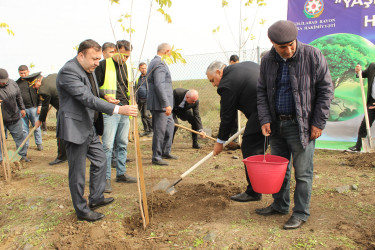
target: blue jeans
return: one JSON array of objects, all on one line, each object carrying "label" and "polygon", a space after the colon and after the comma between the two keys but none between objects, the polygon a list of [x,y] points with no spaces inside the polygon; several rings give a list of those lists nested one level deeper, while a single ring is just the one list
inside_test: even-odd
[{"label": "blue jeans", "polygon": [[315,146],[315,141],[310,141],[306,148],[304,149],[300,141],[299,130],[298,124],[296,120],[287,120],[285,121],[278,121],[277,124],[275,134],[270,137],[271,150],[272,154],[287,158],[289,162],[286,172],[285,178],[280,191],[273,195],[274,200],[272,207],[278,211],[284,213],[288,213],[290,204],[290,184],[292,159],[293,157],[293,163],[295,174],[296,185],[294,195],[294,201],[293,216],[294,216],[306,222],[310,214],[309,211],[313,177],[313,158]]},{"label": "blue jeans", "polygon": [[124,115],[114,114],[111,116],[103,114],[104,125],[104,129],[102,139],[104,151],[106,155],[107,160],[107,164],[106,179],[111,179],[111,166],[112,152],[115,147],[116,163],[116,176],[124,175],[126,171],[127,148],[129,128],[130,124],[129,117]]},{"label": "blue jeans", "polygon": [[[23,119],[22,117],[23,123],[23,131],[25,139],[28,136],[29,132],[29,120],[33,127],[35,126],[35,122],[39,119],[39,115],[37,113],[37,108],[35,107],[24,110],[26,111],[26,115]],[[34,131],[34,137],[36,145],[38,145],[42,144],[42,136],[40,127]],[[28,148],[29,144],[29,140],[25,144]]]},{"label": "blue jeans", "polygon": [[[17,150],[19,146],[20,146],[24,139],[25,138],[23,132],[23,127],[21,119],[19,121],[14,124],[10,125],[5,125],[6,129],[9,131],[13,138],[16,144]],[[21,156],[26,156],[28,147],[25,144],[21,150],[20,150],[18,154]],[[2,159],[1,146],[0,148],[0,161],[4,160]],[[1,145],[1,140],[0,143]]]}]

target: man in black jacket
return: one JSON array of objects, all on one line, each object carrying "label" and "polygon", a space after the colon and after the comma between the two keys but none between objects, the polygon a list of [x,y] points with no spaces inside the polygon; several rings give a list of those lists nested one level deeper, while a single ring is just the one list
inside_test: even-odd
[{"label": "man in black jacket", "polygon": [[[204,134],[201,119],[199,112],[199,99],[198,93],[195,89],[189,90],[181,88],[177,88],[173,90],[174,102],[173,117],[175,124],[179,124],[177,117],[184,121],[188,121],[191,125],[193,130],[200,132]],[[192,147],[199,150],[200,146],[197,140],[197,134],[192,133],[192,141],[193,139]],[[175,126],[173,138],[178,128]]]},{"label": "man in black jacket", "polygon": [[[367,109],[369,121],[370,126],[371,126],[375,119],[375,110],[373,107],[373,103],[375,103],[375,89],[373,88],[373,84],[375,76],[375,63],[371,63],[366,70],[362,71],[362,67],[358,64],[355,68],[355,71],[358,75],[361,71],[362,72],[362,77],[364,78],[368,78],[367,104]],[[358,133],[357,141],[355,145],[349,148],[349,150],[358,152],[361,150],[362,144],[362,138],[367,136],[366,135],[366,124],[365,119],[364,117],[359,128]]]},{"label": "man in black jacket", "polygon": [[[57,111],[56,115],[58,115],[59,105],[59,100],[56,86],[56,82],[57,74],[53,74],[46,76],[48,77],[44,77],[39,73],[35,73],[23,78],[33,83],[33,88],[37,90],[39,100],[42,102],[42,107],[40,113],[39,118],[36,124],[38,127],[42,125],[42,123],[46,121],[47,115],[49,108],[50,103]],[[62,138],[57,138],[58,154],[55,160],[49,163],[49,165],[54,165],[66,162],[67,160],[66,152],[64,146],[64,142]]]},{"label": "man in black jacket", "polygon": [[268,31],[268,36],[273,45],[272,49],[262,58],[259,81],[257,85],[257,103],[259,118],[263,135],[270,136],[271,154],[283,157],[289,160],[283,184],[279,192],[273,195],[274,200],[272,204],[264,208],[256,209],[256,213],[263,216],[288,214],[290,206],[290,190],[291,166],[293,165],[296,184],[294,194],[294,203],[293,214],[284,225],[283,229],[298,229],[309,217],[310,200],[312,191],[313,171],[313,159],[315,147],[315,140],[320,137],[328,119],[330,103],[333,98],[333,86],[327,62],[321,52],[315,47],[301,43],[297,39],[298,30],[295,24],[290,21],[281,20],[271,25]]},{"label": "man in black jacket", "polygon": [[[37,95],[37,91],[32,86],[33,83],[31,83],[23,78],[29,76],[29,68],[25,65],[21,65],[18,69],[20,78],[16,81],[21,91],[22,98],[26,109],[26,115],[23,119],[23,129],[25,137],[29,134],[29,121],[34,128],[35,122],[38,120],[41,106],[41,102],[38,99]],[[37,128],[34,132],[34,137],[36,146],[39,151],[43,150],[41,129]],[[30,141],[26,141],[26,146],[28,147]]]},{"label": "man in black jacket", "polygon": [[[11,134],[16,144],[17,149],[20,146],[24,139],[23,128],[21,117],[25,117],[26,113],[25,108],[20,91],[19,87],[13,80],[9,79],[7,71],[4,69],[0,69],[0,100],[2,100],[1,109],[2,114],[3,118],[3,122],[5,127]],[[25,144],[19,152],[20,157],[21,156],[23,161],[29,162],[30,160],[26,157],[27,151],[27,147]],[[2,162],[2,158],[1,147],[0,148],[0,162]]]},{"label": "man in black jacket", "polygon": [[[219,154],[223,150],[223,145],[228,138],[232,127],[237,115],[237,110],[242,111],[248,120],[243,137],[241,148],[244,159],[250,156],[264,154],[264,137],[262,134],[258,118],[256,96],[256,86],[259,75],[259,65],[252,62],[243,62],[227,66],[223,62],[213,61],[208,67],[206,73],[207,77],[214,87],[217,87],[217,91],[221,98],[220,104],[221,106],[221,119],[217,141],[214,147],[214,155]],[[245,171],[248,184],[246,192],[232,196],[231,199],[235,201],[242,202],[256,201],[261,200],[262,195],[254,191],[251,185],[248,174],[245,166]]]}]

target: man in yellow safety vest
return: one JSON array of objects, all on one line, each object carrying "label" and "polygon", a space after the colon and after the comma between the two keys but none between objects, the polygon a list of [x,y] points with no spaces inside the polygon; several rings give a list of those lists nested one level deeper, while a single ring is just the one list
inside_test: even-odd
[{"label": "man in yellow safety vest", "polygon": [[[95,71],[99,87],[100,96],[104,97],[105,100],[109,102],[121,105],[128,105],[130,97],[129,92],[129,82],[133,81],[132,74],[131,63],[127,61],[131,54],[132,46],[129,41],[121,40],[116,42],[116,47],[114,56],[101,61]],[[112,192],[111,181],[111,165],[112,151],[115,150],[116,160],[116,182],[129,183],[136,183],[136,178],[129,176],[126,172],[126,167],[127,149],[129,129],[130,123],[129,116],[115,115],[109,115],[103,114],[104,126],[103,137],[102,135],[103,146],[107,159],[106,186],[104,192],[108,193]]]}]

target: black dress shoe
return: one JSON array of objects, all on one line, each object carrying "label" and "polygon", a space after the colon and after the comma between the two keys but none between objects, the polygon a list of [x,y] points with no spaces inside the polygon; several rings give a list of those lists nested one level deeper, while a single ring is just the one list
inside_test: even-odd
[{"label": "black dress shoe", "polygon": [[105,198],[101,201],[97,203],[90,203],[89,206],[91,209],[97,209],[97,208],[105,206],[113,202],[114,200],[115,199],[111,197],[109,198]]},{"label": "black dress shoe", "polygon": [[196,142],[195,141],[192,145],[192,148],[196,149],[200,149],[202,147]]},{"label": "black dress shoe", "polygon": [[96,221],[101,219],[106,215],[93,211],[91,211],[81,216],[77,216],[79,220],[85,220],[91,222]]},{"label": "black dress shoe", "polygon": [[360,148],[359,148],[355,145],[351,147],[349,147],[350,152],[351,151],[356,152],[360,152]]},{"label": "black dress shoe", "polygon": [[64,159],[66,160],[55,159],[55,160],[49,163],[49,165],[54,165],[66,162],[68,160]]},{"label": "black dress shoe", "polygon": [[302,225],[305,221],[302,220],[294,216],[291,216],[288,221],[284,224],[283,228],[287,230],[292,229],[296,229],[302,226]]},{"label": "black dress shoe", "polygon": [[163,160],[152,160],[152,164],[159,165],[169,165],[169,163]]},{"label": "black dress shoe", "polygon": [[140,134],[138,135],[141,137],[143,137],[149,135],[151,132],[146,131]]},{"label": "black dress shoe", "polygon": [[262,196],[260,195],[252,196],[245,192],[238,194],[230,197],[231,200],[239,202],[244,202],[257,201],[261,200]]},{"label": "black dress shoe", "polygon": [[278,211],[272,207],[272,205],[269,206],[265,208],[255,209],[257,210],[255,210],[257,214],[265,216],[276,215],[274,214],[279,214],[283,215],[288,213],[283,213]]},{"label": "black dress shoe", "polygon": [[179,157],[169,154],[165,155],[162,155],[162,158],[167,159],[172,159],[177,160],[178,158]]},{"label": "black dress shoe", "polygon": [[29,162],[32,160],[26,157],[27,156],[22,156],[20,161]]}]

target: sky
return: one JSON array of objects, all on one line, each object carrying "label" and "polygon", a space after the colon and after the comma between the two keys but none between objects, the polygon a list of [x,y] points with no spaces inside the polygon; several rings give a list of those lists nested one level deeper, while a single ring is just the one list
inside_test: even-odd
[{"label": "sky", "polygon": [[[129,34],[122,31],[120,25],[117,21],[121,14],[132,14],[132,27],[136,32],[132,34],[131,41],[134,48],[132,54],[132,61],[141,61],[153,58],[160,43],[167,42],[180,50],[182,56],[187,55],[202,54],[238,50],[239,24],[241,19],[247,18],[245,27],[253,28],[251,33],[256,37],[245,45],[247,49],[259,46],[263,48],[272,47],[266,35],[268,27],[276,21],[287,18],[287,0],[266,0],[267,6],[257,8],[255,4],[248,8],[244,8],[240,17],[239,0],[230,0],[225,12],[221,6],[222,0],[172,0],[172,7],[164,9],[172,18],[171,25],[164,21],[164,17],[157,10],[155,0],[134,0],[131,7],[131,0],[120,0],[120,4],[110,5],[108,0],[0,0],[0,7],[1,13],[0,23],[6,22],[15,35],[10,37],[4,29],[0,29],[0,44],[2,49],[0,56],[0,68],[5,68],[12,79],[18,79],[18,66],[22,64],[28,65],[35,64],[34,68],[30,69],[31,72],[42,71],[43,75],[57,72],[65,63],[76,55],[74,47],[84,40],[90,38],[101,44],[109,41],[113,42],[122,39],[130,40]],[[150,9],[151,15],[146,40],[145,35]],[[214,35],[212,31],[220,26],[220,32]],[[262,18],[266,20],[264,25],[258,24]]]}]

